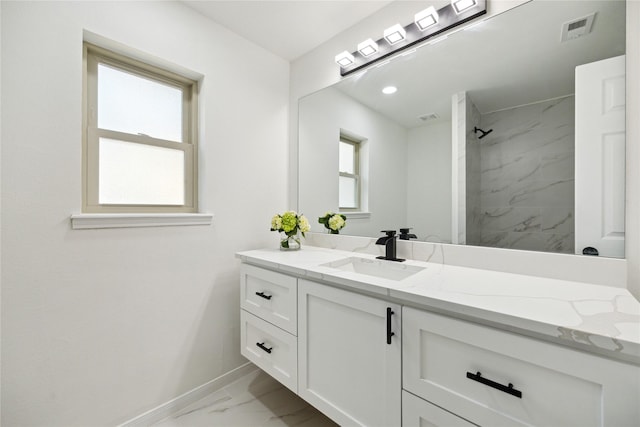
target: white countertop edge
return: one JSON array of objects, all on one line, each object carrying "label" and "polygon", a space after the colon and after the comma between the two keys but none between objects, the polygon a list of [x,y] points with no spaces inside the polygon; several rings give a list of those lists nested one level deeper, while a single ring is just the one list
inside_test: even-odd
[{"label": "white countertop edge", "polygon": [[[584,351],[635,364],[640,365],[640,344],[600,334],[590,333],[566,326],[562,326],[484,309],[395,290],[389,290],[390,298],[402,301],[408,306],[430,310],[451,316],[463,320],[475,322],[500,329],[505,331],[528,336]],[[598,343],[592,342],[595,337]]]}]

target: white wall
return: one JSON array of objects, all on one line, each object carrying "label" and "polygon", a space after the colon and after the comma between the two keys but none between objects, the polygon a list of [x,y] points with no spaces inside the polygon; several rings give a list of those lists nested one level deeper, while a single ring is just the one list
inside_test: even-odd
[{"label": "white wall", "polygon": [[301,126],[299,130],[301,142],[300,175],[301,188],[314,188],[320,191],[299,193],[299,209],[310,219],[312,231],[326,232],[325,227],[317,222],[317,218],[329,210],[338,212],[338,143],[341,130],[349,135],[363,139],[360,154],[363,191],[366,195],[365,211],[371,212],[369,218],[349,218],[345,230],[347,234],[367,236],[389,227],[397,228],[406,226],[407,174],[407,132],[403,127],[336,90],[330,89],[313,94],[301,101],[299,114]]},{"label": "white wall", "polygon": [[441,121],[408,130],[407,168],[408,172],[407,189],[407,225],[413,227],[412,233],[418,235],[418,240],[435,242],[450,243],[451,237],[451,121]]},{"label": "white wall", "polygon": [[[1,338],[2,334],[2,317],[1,313],[2,301],[1,295],[2,271],[2,255],[1,257],[2,250],[1,246],[2,238],[2,227],[0,226],[0,425],[2,418],[2,386],[1,381],[2,375],[1,371],[2,361],[2,342]],[[0,178],[2,175],[2,136],[2,102],[0,97]],[[2,68],[0,65],[0,95],[2,92]],[[2,197],[0,197],[0,224],[2,223]],[[2,8],[0,4],[0,25],[2,21]],[[0,28],[0,46],[2,46],[2,32]],[[0,184],[1,186],[1,179]]]},{"label": "white wall", "polygon": [[[1,2],[2,34],[2,379],[2,425],[95,426],[121,423],[245,363],[239,352],[239,299],[237,250],[276,245],[277,235],[268,231],[271,215],[286,209],[289,64],[176,2]],[[204,75],[201,93],[200,208],[216,215],[212,226],[93,230],[70,230],[69,216],[81,208],[81,151],[82,49],[83,29]]]}]

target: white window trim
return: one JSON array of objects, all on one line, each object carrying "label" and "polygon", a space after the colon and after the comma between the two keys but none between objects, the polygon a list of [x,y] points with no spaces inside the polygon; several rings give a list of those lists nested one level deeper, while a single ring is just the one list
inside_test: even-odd
[{"label": "white window trim", "polygon": [[351,212],[348,211],[344,212],[339,212],[344,215],[349,219],[368,219],[372,216],[370,212],[363,212],[357,211],[359,212]]},{"label": "white window trim", "polygon": [[[83,147],[82,182],[83,188],[82,213],[118,213],[122,214],[145,213],[169,214],[188,213],[195,214],[198,210],[198,172],[197,125],[198,85],[196,81],[116,53],[85,42],[83,57],[83,88]],[[172,82],[178,86],[190,85],[190,90],[184,90],[184,105],[186,113],[183,117],[183,140],[180,144],[159,140],[145,136],[138,136],[136,142],[183,149],[185,155],[185,204],[178,206],[148,205],[100,205],[97,201],[97,150],[96,143],[98,135],[108,136],[117,132],[101,130],[95,126],[95,119],[89,112],[89,98],[96,99],[94,76],[90,75],[89,68],[94,60],[89,60],[89,55],[125,69],[130,69],[139,74],[148,75],[156,80]]]},{"label": "white window trim", "polygon": [[211,225],[213,218],[213,214],[205,213],[178,213],[174,214],[152,213],[141,213],[137,214],[129,213],[124,214],[112,213],[84,213],[80,214],[72,214],[70,218],[71,224],[71,228],[75,230],[88,229],[125,228],[148,227],[175,226]]},{"label": "white window trim", "polygon": [[355,180],[356,184],[356,207],[343,207],[339,206],[339,212],[345,214],[351,212],[360,212],[362,208],[362,187],[360,173],[360,142],[362,141],[350,137],[341,132],[340,137],[340,143],[352,145],[354,149],[354,173],[348,173],[339,171],[339,177],[347,177]]}]

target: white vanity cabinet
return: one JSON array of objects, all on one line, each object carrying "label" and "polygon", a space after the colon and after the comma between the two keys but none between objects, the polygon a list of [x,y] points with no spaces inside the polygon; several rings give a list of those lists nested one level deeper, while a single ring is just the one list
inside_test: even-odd
[{"label": "white vanity cabinet", "polygon": [[403,385],[404,389],[475,424],[486,426],[594,426],[636,426],[640,417],[638,406],[640,396],[638,391],[640,370],[637,366],[611,360],[518,335],[420,310],[403,307]]},{"label": "white vanity cabinet", "polygon": [[505,426],[620,427],[640,425],[640,366],[580,351],[564,346],[418,308],[402,306],[390,298],[351,290],[342,282],[339,287],[300,278],[309,276],[303,272],[287,274],[243,263],[241,267],[241,343],[243,355],[339,424],[347,426],[424,427]]},{"label": "white vanity cabinet", "polygon": [[246,264],[241,265],[241,354],[293,391],[297,393],[297,278]]},{"label": "white vanity cabinet", "polygon": [[298,304],[299,326],[298,346],[299,368],[299,395],[341,425],[380,426],[401,426],[401,307],[383,300],[300,279],[298,285]]},{"label": "white vanity cabinet", "polygon": [[331,287],[247,264],[241,264],[241,354],[341,425],[382,426],[401,426],[401,307],[383,300]]}]

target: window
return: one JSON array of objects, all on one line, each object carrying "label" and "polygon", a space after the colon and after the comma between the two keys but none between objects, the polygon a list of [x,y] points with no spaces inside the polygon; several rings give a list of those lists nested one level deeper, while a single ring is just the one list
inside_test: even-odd
[{"label": "window", "polygon": [[361,186],[360,181],[359,142],[341,134],[339,148],[339,207],[341,211],[355,211],[360,209],[360,202]]},{"label": "window", "polygon": [[83,158],[83,211],[90,213],[185,213],[197,211],[197,82],[179,75],[86,43],[84,49],[85,78]]}]

